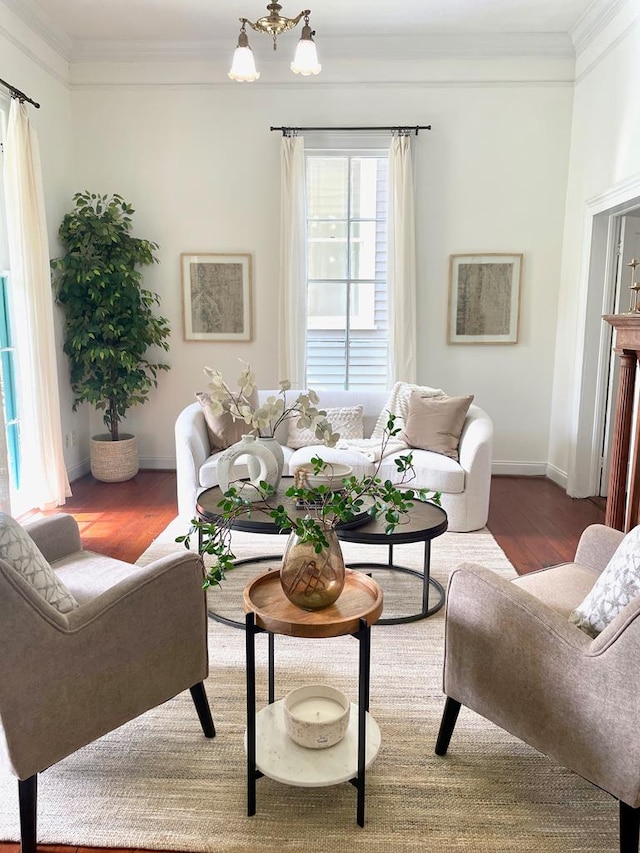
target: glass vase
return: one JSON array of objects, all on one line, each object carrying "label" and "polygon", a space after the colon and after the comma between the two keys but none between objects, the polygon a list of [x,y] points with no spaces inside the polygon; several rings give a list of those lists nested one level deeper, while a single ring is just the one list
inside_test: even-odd
[{"label": "glass vase", "polygon": [[283,592],[290,601],[299,608],[310,611],[326,608],[335,602],[343,590],[345,579],[345,565],[339,541],[333,528],[327,527],[325,533],[329,546],[316,553],[313,542],[302,541],[294,531],[290,534],[284,556],[280,576]]}]

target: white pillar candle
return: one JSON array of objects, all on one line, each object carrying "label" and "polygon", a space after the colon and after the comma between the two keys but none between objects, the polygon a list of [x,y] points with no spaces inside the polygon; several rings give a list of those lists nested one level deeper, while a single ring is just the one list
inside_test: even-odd
[{"label": "white pillar candle", "polygon": [[337,719],[342,716],[345,710],[339,702],[327,697],[313,696],[301,700],[294,705],[290,711],[292,717],[298,720],[306,722],[329,722]]}]

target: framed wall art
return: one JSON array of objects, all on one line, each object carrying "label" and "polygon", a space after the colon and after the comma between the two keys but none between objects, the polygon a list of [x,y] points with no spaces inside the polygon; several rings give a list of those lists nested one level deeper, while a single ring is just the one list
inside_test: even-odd
[{"label": "framed wall art", "polygon": [[517,343],[518,337],[520,290],[523,254],[459,254],[450,256],[449,310],[448,317],[448,343]]},{"label": "framed wall art", "polygon": [[251,341],[251,254],[200,253],[196,254],[181,254],[182,293],[183,299],[184,335],[185,341]]}]

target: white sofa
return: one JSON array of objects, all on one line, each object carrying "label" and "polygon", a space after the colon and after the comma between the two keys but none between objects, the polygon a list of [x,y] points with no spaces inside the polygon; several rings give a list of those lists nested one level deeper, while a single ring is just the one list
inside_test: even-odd
[{"label": "white sofa", "polygon": [[[418,449],[412,451],[416,476],[408,485],[440,491],[442,495],[442,505],[448,516],[450,531],[465,532],[482,528],[487,522],[490,490],[493,424],[488,415],[477,406],[471,404],[465,421],[459,445],[459,461],[440,454]],[[175,426],[178,509],[180,516],[188,520],[194,516],[197,496],[202,490],[218,485],[217,460],[222,451],[211,452],[203,410],[199,402],[193,402],[179,414]],[[340,461],[353,466],[355,476],[373,472],[376,463],[371,462],[361,453],[351,450],[313,446],[294,450],[286,446],[288,426],[285,422],[275,435],[283,446],[285,462],[284,475],[292,474],[296,467],[318,454],[328,462]],[[363,408],[364,436],[369,437],[388,398],[387,391],[339,391],[319,391],[320,408],[346,407],[361,404]],[[379,475],[382,479],[397,480],[396,453],[382,459]],[[258,392],[260,402],[279,391],[266,390]],[[237,477],[247,476],[241,465],[236,467]]]}]

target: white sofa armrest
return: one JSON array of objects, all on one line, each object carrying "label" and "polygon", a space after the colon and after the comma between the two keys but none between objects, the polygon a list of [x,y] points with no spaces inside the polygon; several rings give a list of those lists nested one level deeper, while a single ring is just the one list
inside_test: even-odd
[{"label": "white sofa armrest", "polygon": [[459,443],[459,462],[465,473],[466,514],[467,518],[459,523],[456,529],[467,530],[477,529],[486,523],[489,505],[492,460],[493,424],[488,414],[479,407],[472,405],[469,410]]},{"label": "white sofa armrest", "polygon": [[188,520],[195,515],[196,499],[200,489],[199,474],[200,469],[211,453],[210,444],[203,411],[200,403],[196,402],[186,407],[177,418],[175,428],[178,515]]}]

